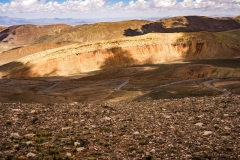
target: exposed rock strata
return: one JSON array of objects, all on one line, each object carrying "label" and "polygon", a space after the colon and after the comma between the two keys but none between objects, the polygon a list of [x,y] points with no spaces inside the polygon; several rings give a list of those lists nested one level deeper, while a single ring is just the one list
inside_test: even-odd
[{"label": "exposed rock strata", "polygon": [[[17,60],[18,68],[10,71],[9,77],[21,77],[44,76],[61,76],[81,73],[91,71],[102,69],[114,68],[135,65],[152,64],[156,64],[183,59],[198,59],[231,58],[238,57],[240,52],[239,48],[237,45],[225,43],[214,35],[215,34],[207,33],[193,33],[185,34],[181,33],[163,34],[149,34],[138,37],[134,37],[107,41],[100,41],[92,43],[75,44],[45,51],[30,55]],[[8,71],[3,74],[7,75]]]}]

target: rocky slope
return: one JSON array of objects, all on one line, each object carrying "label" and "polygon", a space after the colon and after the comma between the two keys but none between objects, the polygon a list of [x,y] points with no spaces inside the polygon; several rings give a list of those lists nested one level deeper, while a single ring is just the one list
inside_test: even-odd
[{"label": "rocky slope", "polygon": [[[15,61],[20,58],[33,54],[38,52],[45,51],[47,50],[56,48],[67,45],[74,44],[74,42],[64,42],[60,43],[44,42],[46,43],[41,43],[25,46],[17,47],[10,49],[7,52],[7,49],[14,46],[15,45],[8,44],[8,48],[6,44],[2,44],[2,47],[4,47],[5,51],[3,50],[2,54],[1,52],[0,55],[0,65],[5,64],[10,62]],[[1,48],[1,44],[0,42],[0,46]]]},{"label": "rocky slope", "polygon": [[239,146],[240,136],[239,116],[240,114],[240,97],[235,95],[224,97],[219,96],[213,97],[206,97],[175,99],[165,99],[153,101],[139,102],[102,103],[95,104],[91,103],[45,104],[0,103],[0,144],[0,158],[5,159],[116,159],[211,159],[229,159],[236,160],[240,158],[240,150]]},{"label": "rocky slope", "polygon": [[167,32],[167,33],[178,32],[197,32],[202,31],[215,32],[219,32],[231,30],[240,28],[240,23],[239,23],[235,20],[231,18],[215,18],[196,16],[186,16],[184,17],[177,17],[166,19],[162,19],[153,23],[150,23],[142,26],[142,29],[143,33],[154,33],[158,32],[162,33]]},{"label": "rocky slope", "polygon": [[233,18],[216,18],[193,16],[186,16],[184,17],[176,17],[164,19],[159,20],[154,22],[152,21],[137,20],[117,22],[108,22],[100,23],[85,25],[81,25],[65,29],[60,34],[51,37],[46,40],[56,42],[67,41],[71,41],[88,42],[98,40],[107,40],[117,38],[122,38],[126,36],[133,36],[145,34],[150,33],[164,33],[187,32],[193,32],[206,31],[215,32],[226,31],[240,28],[240,24],[237,20],[237,17]]},{"label": "rocky slope", "polygon": [[70,41],[87,42],[99,40],[107,40],[125,37],[124,33],[127,29],[131,28],[132,29],[139,29],[144,25],[149,23],[152,21],[138,20],[128,20],[130,21],[114,22],[105,22],[93,24],[84,25],[80,25],[70,28],[64,30],[59,34],[50,38],[52,39],[48,39],[55,42]]},{"label": "rocky slope", "polygon": [[[179,60],[238,58],[240,55],[240,29],[234,29],[240,27],[240,24],[232,18],[214,18],[190,16],[188,17],[176,17],[157,21],[153,23],[149,21],[138,21],[140,20],[106,23],[101,23],[89,25],[83,25],[72,27],[65,25],[39,26],[28,25],[22,26],[13,26],[0,33],[0,37],[5,41],[18,44],[25,43],[35,43],[47,41],[52,41],[55,43],[49,43],[37,44],[25,47],[20,47],[10,51],[0,54],[1,63],[3,64],[0,68],[1,77],[13,77],[17,78],[21,77],[52,76],[63,76],[104,69],[115,68],[134,65],[155,64]],[[178,32],[180,31],[186,31],[178,33],[147,33],[150,32]],[[71,44],[69,45],[53,45],[58,42],[68,41],[61,44]],[[72,45],[69,41],[79,41],[77,43],[73,42]],[[202,32],[188,32],[197,30]],[[215,31],[223,31],[230,30],[223,32],[212,32]],[[8,65],[4,63],[10,62]]]},{"label": "rocky slope", "polygon": [[0,32],[6,29],[8,27],[0,26]]},{"label": "rocky slope", "polygon": [[[75,74],[102,69],[114,68],[134,65],[155,64],[177,60],[196,59],[207,59],[236,58],[240,56],[240,51],[238,37],[233,37],[236,39],[229,42],[228,41],[225,35],[232,35],[228,33],[218,33],[201,32],[197,33],[169,33],[147,34],[142,36],[125,38],[106,41],[99,41],[92,43],[75,44],[50,50],[33,54],[19,59],[12,63],[13,67],[9,70],[8,69],[11,63],[3,66],[0,68],[2,72],[2,76],[7,75],[11,77],[21,77],[44,76],[61,76]],[[240,31],[233,31],[238,33]]]},{"label": "rocky slope", "polygon": [[99,40],[107,40],[117,38],[122,38],[128,36],[133,36],[145,34],[150,33],[164,33],[187,32],[195,32],[204,31],[217,32],[231,30],[240,28],[239,17],[227,18],[215,18],[195,16],[186,16],[184,17],[176,17],[158,20],[159,21],[133,20],[118,22],[105,22],[93,24],[87,24],[75,26],[71,27],[67,25],[49,25],[45,26],[27,25],[12,26],[7,28],[5,31],[0,33],[0,41],[2,41],[15,44],[24,45],[35,43],[48,42],[57,42],[70,41],[87,42]]},{"label": "rocky slope", "polygon": [[29,25],[25,25],[11,26],[1,32],[0,33],[0,40],[1,42],[5,42],[17,45],[24,45],[42,42],[43,40],[41,39],[46,39],[46,37],[58,34],[62,29],[70,27],[70,26],[64,24],[60,24],[58,25],[49,25],[43,26]]}]

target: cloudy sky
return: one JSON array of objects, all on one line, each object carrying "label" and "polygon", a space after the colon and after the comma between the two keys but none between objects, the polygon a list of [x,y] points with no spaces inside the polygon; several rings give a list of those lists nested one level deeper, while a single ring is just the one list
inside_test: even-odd
[{"label": "cloudy sky", "polygon": [[30,19],[37,18],[52,18],[56,17],[61,18],[98,18],[117,17],[136,18],[165,17],[169,16],[190,15],[196,15],[219,16],[229,16],[240,15],[240,0],[0,0],[0,16],[5,16],[26,18]]}]

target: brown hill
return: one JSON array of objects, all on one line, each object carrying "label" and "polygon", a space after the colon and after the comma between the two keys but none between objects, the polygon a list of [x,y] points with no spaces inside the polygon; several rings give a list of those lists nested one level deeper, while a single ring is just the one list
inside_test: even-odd
[{"label": "brown hill", "polygon": [[44,26],[28,25],[23,25],[13,26],[9,27],[1,32],[0,35],[0,41],[9,43],[17,45],[22,45],[31,44],[39,42],[41,42],[41,39],[45,39],[45,37],[46,37],[58,34],[62,29],[70,27],[71,26],[63,24],[59,24],[57,25],[48,25]]},{"label": "brown hill", "polygon": [[128,29],[129,28],[136,29],[134,28],[140,29],[142,25],[144,25],[149,23],[152,21],[138,20],[128,20],[130,21],[112,22],[103,22],[101,23],[80,25],[70,28],[68,28],[64,30],[59,34],[55,36],[48,40],[54,39],[52,41],[56,42],[69,41],[87,42],[99,40],[106,40],[120,38],[126,37],[124,35],[124,30]]},{"label": "brown hill", "polygon": [[240,22],[240,16],[236,16],[235,18],[234,16],[234,20],[238,20],[236,21]]},{"label": "brown hill", "polygon": [[215,32],[219,32],[231,30],[238,29],[240,28],[240,23],[236,22],[237,18],[236,19],[230,18],[214,18],[195,16],[186,16],[184,17],[176,17],[164,19],[159,20],[155,22],[146,24],[141,27],[141,30],[135,29],[129,29],[125,31],[125,35],[128,36],[145,34],[150,33],[165,33],[184,32],[197,32],[202,31]]},{"label": "brown hill", "polygon": [[219,32],[231,30],[238,29],[240,28],[240,24],[236,20],[238,19],[228,18],[214,18],[195,16],[186,16],[184,17],[177,17],[162,19],[154,22],[150,21],[138,20],[127,21],[117,22],[108,22],[86,25],[81,25],[70,28],[64,30],[59,34],[48,39],[48,41],[60,42],[63,41],[73,41],[88,42],[98,40],[107,40],[117,38],[122,38],[128,36],[133,36],[140,35],[148,33],[164,33],[187,32],[198,32],[200,31]]},{"label": "brown hill", "polygon": [[233,30],[235,31],[222,32],[218,33],[204,32],[180,33],[154,33],[135,37],[131,37],[112,40],[99,41],[88,43],[77,44],[61,47],[58,49],[51,50],[30,55],[17,60],[14,62],[1,66],[0,69],[2,76],[15,77],[13,78],[27,77],[50,76],[63,76],[77,74],[95,70],[116,68],[135,65],[154,64],[167,63],[171,61],[180,60],[208,59],[239,58],[240,56],[240,49],[239,45],[240,39],[236,34],[240,34],[240,30]]},{"label": "brown hill", "polygon": [[[14,48],[20,47],[17,45],[11,44],[3,42],[0,42],[0,56],[2,52],[10,50]],[[1,60],[0,59],[0,61],[1,61]]]},{"label": "brown hill", "polygon": [[204,31],[215,32],[226,31],[240,28],[240,23],[238,23],[238,17],[230,18],[214,18],[195,16],[187,16],[183,17],[176,17],[163,19],[153,22],[154,21],[136,20],[131,20],[119,22],[105,22],[93,24],[88,24],[71,27],[67,25],[54,25],[42,26],[28,25],[12,26],[8,28],[0,33],[0,41],[20,45],[26,45],[35,43],[50,42],[77,41],[80,42],[87,42],[99,40],[108,40],[118,38],[122,38],[128,36],[133,36],[140,35],[148,33],[164,33],[187,32],[193,32]]},{"label": "brown hill", "polygon": [[6,29],[8,27],[0,26],[0,32]]},{"label": "brown hill", "polygon": [[[15,61],[20,58],[30,55],[35,53],[52,49],[61,47],[67,45],[74,44],[74,42],[66,42],[58,43],[48,42],[44,42],[46,43],[42,43],[25,46],[13,48],[7,51],[2,52],[0,55],[0,65],[11,62],[11,61]],[[3,45],[6,47],[6,44]],[[1,44],[0,46],[1,48]]]},{"label": "brown hill", "polygon": [[[179,60],[213,59],[236,58],[240,58],[240,29],[232,30],[239,27],[239,23],[231,18],[213,18],[190,16],[188,17],[176,17],[167,19],[163,19],[155,22],[135,20],[134,21],[108,22],[70,27],[65,25],[39,26],[27,25],[10,27],[0,33],[0,37],[6,35],[5,41],[20,44],[26,43],[55,42],[49,43],[37,44],[25,47],[16,48],[0,54],[1,63],[5,65],[0,66],[0,76],[5,76],[17,78],[21,77],[54,76],[63,76],[103,69],[116,68],[135,65],[156,64]],[[180,31],[187,31],[179,33],[154,33],[144,34],[150,32],[177,32]],[[69,43],[69,41],[77,41],[82,43]],[[67,43],[55,44],[57,42],[64,42],[68,41]],[[192,30],[196,30],[201,32],[189,32]],[[37,34],[33,35],[36,28]],[[21,29],[26,29],[22,32],[21,33]],[[214,31],[222,31],[220,32],[212,32]]]}]

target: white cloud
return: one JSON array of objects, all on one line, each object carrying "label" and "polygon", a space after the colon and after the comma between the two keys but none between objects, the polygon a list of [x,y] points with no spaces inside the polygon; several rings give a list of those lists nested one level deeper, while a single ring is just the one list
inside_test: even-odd
[{"label": "white cloud", "polygon": [[[117,15],[121,16],[136,15],[144,15],[146,16],[149,12],[149,17],[154,16],[166,14],[172,15],[172,13],[179,14],[186,13],[190,14],[201,13],[212,13],[239,14],[240,6],[240,0],[182,0],[184,1],[176,0],[132,0],[127,4],[125,6],[123,2],[119,2],[112,5],[107,5],[108,0],[67,0],[64,2],[60,3],[55,0],[48,1],[44,0],[12,0],[8,3],[0,3],[0,15],[23,14],[28,13],[33,16],[39,13],[47,15],[45,14],[51,15],[51,13],[56,13],[56,15],[61,13],[67,15],[75,14],[82,15],[86,13],[92,14],[97,16],[105,14],[105,16]],[[133,13],[135,14],[128,14]]]},{"label": "white cloud", "polygon": [[148,4],[149,5],[147,1],[143,0],[137,0],[136,2],[132,1],[131,0],[126,8],[127,10],[130,9],[144,9],[148,8]]},{"label": "white cloud", "polygon": [[34,4],[38,2],[37,0],[24,0],[21,2],[22,6],[29,6]]},{"label": "white cloud", "polygon": [[119,2],[111,6],[106,6],[106,10],[113,11],[121,10],[124,4],[123,2]]},{"label": "white cloud", "polygon": [[175,0],[149,0],[150,6],[158,8],[166,8],[176,6],[174,5],[178,2]]},{"label": "white cloud", "polygon": [[178,7],[181,7],[189,9],[200,9],[204,10],[209,9],[219,9],[223,10],[236,9],[240,9],[240,0],[184,0],[183,2],[179,2],[178,5]]}]

